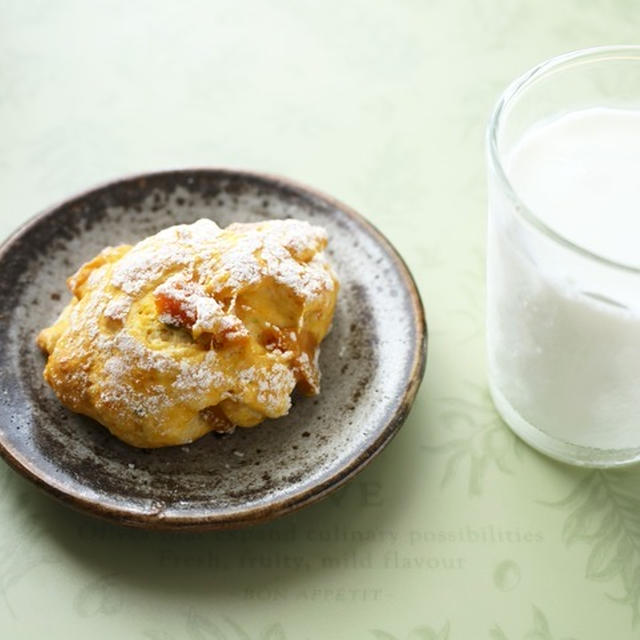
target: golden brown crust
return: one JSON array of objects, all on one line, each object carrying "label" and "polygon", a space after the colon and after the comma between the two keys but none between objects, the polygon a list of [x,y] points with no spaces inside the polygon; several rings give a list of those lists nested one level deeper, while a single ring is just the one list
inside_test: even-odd
[{"label": "golden brown crust", "polygon": [[67,281],[74,297],[53,326],[43,330],[36,341],[49,356],[44,376],[65,406],[98,420],[120,439],[136,446],[153,447],[188,443],[212,430],[227,431],[236,426],[251,426],[288,413],[292,389],[298,384],[304,393],[313,394],[320,390],[316,348],[330,328],[337,294],[338,283],[322,252],[327,240],[323,230],[295,220],[231,225],[223,231],[209,220],[170,228],[135,245],[106,248]]}]

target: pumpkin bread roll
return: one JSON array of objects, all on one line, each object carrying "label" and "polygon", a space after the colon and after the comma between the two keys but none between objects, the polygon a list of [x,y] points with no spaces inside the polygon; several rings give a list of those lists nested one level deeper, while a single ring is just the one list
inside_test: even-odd
[{"label": "pumpkin bread roll", "polygon": [[202,219],[192,224],[170,227],[136,244],[106,248],[67,281],[74,297],[54,325],[40,332],[37,343],[48,356],[43,376],[67,408],[94,418],[122,440],[139,448],[187,444],[211,431],[226,432],[238,427],[251,427],[266,419],[286,415],[291,405],[290,395],[296,386],[306,395],[318,394],[320,378],[318,363],[319,344],[331,326],[339,283],[323,253],[328,240],[323,229],[298,220],[283,220],[231,225],[221,230],[212,220]]}]

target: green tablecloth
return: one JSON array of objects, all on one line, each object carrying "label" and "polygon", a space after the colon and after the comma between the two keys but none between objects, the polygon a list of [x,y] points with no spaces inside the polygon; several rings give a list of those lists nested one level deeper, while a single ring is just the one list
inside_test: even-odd
[{"label": "green tablecloth", "polygon": [[258,640],[326,639],[415,640],[627,639],[640,637],[640,473],[584,471],[554,463],[521,444],[499,420],[487,396],[483,336],[485,194],[483,134],[489,112],[500,91],[512,78],[543,58],[585,46],[633,42],[640,30],[640,5],[635,1],[384,0],[354,1],[64,2],[5,0],[0,3],[0,236],[4,237],[22,221],[48,205],[90,185],[128,172],[189,165],[223,165],[282,173],[332,194],[360,210],[393,241],[413,270],[424,299],[431,334],[427,372],[415,406],[400,434],[371,466],[333,497],[278,521],[243,531],[190,535],[159,534],[114,527],[64,508],[0,464],[0,637]]}]

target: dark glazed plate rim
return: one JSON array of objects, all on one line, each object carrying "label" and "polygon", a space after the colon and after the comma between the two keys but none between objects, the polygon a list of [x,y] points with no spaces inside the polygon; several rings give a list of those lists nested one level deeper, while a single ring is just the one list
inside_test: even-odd
[{"label": "dark glazed plate rim", "polygon": [[55,216],[58,210],[97,192],[125,183],[162,176],[212,173],[222,177],[246,179],[300,195],[321,200],[349,217],[381,246],[392,259],[397,274],[401,277],[410,299],[415,336],[413,356],[408,375],[408,383],[394,413],[378,429],[378,435],[370,444],[331,475],[323,477],[321,481],[296,493],[264,506],[255,506],[224,513],[213,512],[207,515],[167,515],[161,519],[152,513],[123,509],[94,500],[69,488],[26,460],[19,450],[9,446],[0,435],[0,456],[19,473],[48,493],[69,506],[98,517],[129,526],[161,530],[212,530],[236,528],[264,522],[294,511],[319,500],[340,487],[357,474],[377,456],[398,431],[409,413],[425,371],[427,350],[427,324],[420,295],[410,271],[398,252],[380,231],[352,208],[325,193],[290,179],[268,173],[213,167],[194,167],[126,175],[97,185],[66,199],[34,216],[19,227],[0,245],[0,261],[12,248],[13,244],[32,228]]}]

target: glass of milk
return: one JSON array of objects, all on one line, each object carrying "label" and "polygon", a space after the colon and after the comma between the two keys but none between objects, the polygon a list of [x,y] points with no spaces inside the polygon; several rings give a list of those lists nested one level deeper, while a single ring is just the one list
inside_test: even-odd
[{"label": "glass of milk", "polygon": [[489,200],[487,263],[487,330],[489,383],[495,406],[514,432],[543,453],[572,464],[597,467],[617,466],[640,460],[640,46],[589,49],[564,55],[539,65],[515,81],[500,98],[488,128]]}]

